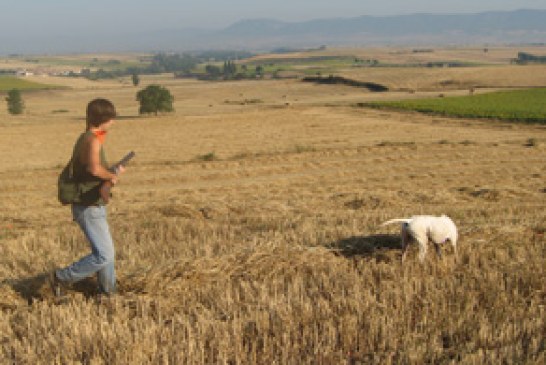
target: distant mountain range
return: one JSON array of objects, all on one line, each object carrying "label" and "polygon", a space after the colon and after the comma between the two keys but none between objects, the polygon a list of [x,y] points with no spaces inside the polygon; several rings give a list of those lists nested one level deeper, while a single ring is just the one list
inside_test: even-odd
[{"label": "distant mountain range", "polygon": [[321,19],[297,23],[290,23],[267,19],[243,20],[213,35],[209,42],[220,39],[220,44],[230,44],[234,46],[261,47],[336,45],[346,45],[357,46],[362,45],[451,44],[467,44],[488,43],[495,44],[518,43],[539,43],[546,42],[546,10],[519,10],[510,12],[489,12],[473,14],[456,14],[450,15],[428,14],[418,14],[382,17],[363,16],[352,18]]},{"label": "distant mountain range", "polygon": [[377,17],[373,16],[364,16],[348,18],[320,19],[294,23],[268,19],[254,19],[242,20],[222,30],[177,29],[149,31],[138,34],[110,34],[106,37],[89,34],[73,34],[69,36],[31,38],[18,40],[12,36],[0,36],[0,53],[21,53],[147,51],[182,51],[216,49],[233,49],[263,51],[281,47],[314,47],[322,45],[335,46],[421,45],[445,45],[546,43],[546,10],[517,10],[506,12],[487,12],[472,14],[419,14]]}]

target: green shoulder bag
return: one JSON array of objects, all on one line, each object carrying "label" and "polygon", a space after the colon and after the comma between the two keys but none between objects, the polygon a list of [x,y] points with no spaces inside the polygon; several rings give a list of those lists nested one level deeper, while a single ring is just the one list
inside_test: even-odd
[{"label": "green shoulder bag", "polygon": [[58,181],[58,199],[63,205],[70,204],[78,202],[80,195],[80,188],[79,184],[74,177],[73,156],[68,164],[64,168],[59,176]]}]

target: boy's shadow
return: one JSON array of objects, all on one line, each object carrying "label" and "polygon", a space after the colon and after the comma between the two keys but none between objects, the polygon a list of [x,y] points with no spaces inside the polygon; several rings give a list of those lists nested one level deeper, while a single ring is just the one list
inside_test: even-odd
[{"label": "boy's shadow", "polygon": [[[49,281],[49,275],[46,273],[42,273],[34,276],[20,279],[14,279],[5,281],[14,291],[30,305],[35,301],[38,301],[53,297],[53,293]],[[81,281],[70,286],[69,292],[74,292],[81,293],[84,297],[89,298],[95,295],[97,291],[97,284],[95,278],[89,278]]]},{"label": "boy's shadow", "polygon": [[373,234],[375,235],[361,236],[354,236],[336,241],[332,242],[328,247],[334,250],[336,254],[349,258],[366,257],[375,257],[380,260],[384,251],[398,250],[402,249],[401,243],[399,235],[391,234]]}]

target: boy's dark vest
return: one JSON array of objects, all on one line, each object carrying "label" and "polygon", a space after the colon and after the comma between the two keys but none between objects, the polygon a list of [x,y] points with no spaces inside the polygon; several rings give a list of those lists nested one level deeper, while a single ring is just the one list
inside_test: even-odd
[{"label": "boy's dark vest", "polygon": [[[87,165],[82,163],[80,160],[81,151],[83,143],[92,133],[90,130],[80,135],[74,147],[71,160],[60,175],[59,183],[69,184],[73,185],[74,192],[70,194],[62,200],[59,194],[59,199],[66,204],[74,204],[90,206],[91,205],[105,205],[104,201],[100,198],[100,190],[103,180],[89,173],[87,169]],[[100,153],[100,163],[104,168],[108,168],[108,166],[103,147],[101,144]]]}]

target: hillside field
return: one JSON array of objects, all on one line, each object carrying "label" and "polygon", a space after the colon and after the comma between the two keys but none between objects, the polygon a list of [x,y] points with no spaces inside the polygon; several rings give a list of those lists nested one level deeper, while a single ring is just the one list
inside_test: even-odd
[{"label": "hillside field", "polygon": [[[23,93],[26,109],[22,116],[12,116],[0,107],[0,364],[543,364],[546,360],[546,289],[545,285],[546,239],[546,126],[439,116],[356,107],[359,102],[421,98],[437,95],[468,95],[468,85],[484,85],[475,96],[503,88],[540,86],[542,66],[493,65],[457,70],[419,70],[400,68],[370,70],[369,80],[362,69],[346,70],[343,76],[388,84],[392,91],[380,94],[340,85],[315,85],[294,79],[217,82],[175,79],[171,75],[143,76],[137,88],[128,79],[90,82],[82,79],[44,78],[49,83],[71,88]],[[119,160],[129,149],[137,152],[108,205],[109,221],[115,243],[119,293],[107,304],[95,301],[95,278],[74,285],[63,300],[53,299],[44,276],[51,268],[67,265],[89,252],[86,240],[56,196],[56,178],[70,157],[74,141],[83,130],[86,103],[99,96],[113,100],[120,114],[104,145],[110,161]],[[431,247],[424,263],[420,263],[414,246],[402,266],[399,226],[380,226],[386,220],[420,214],[450,215],[459,228],[458,256],[447,246],[440,260]],[[153,82],[167,87],[175,97],[175,114],[139,117],[135,92]],[[491,51],[485,55],[500,63],[512,51]],[[463,58],[480,61],[480,51],[460,50]]]},{"label": "hillside field", "polygon": [[22,91],[37,90],[51,89],[55,88],[59,88],[59,86],[52,85],[48,85],[43,83],[31,81],[16,77],[8,76],[0,76],[0,92],[8,91],[13,89],[17,89]]}]

